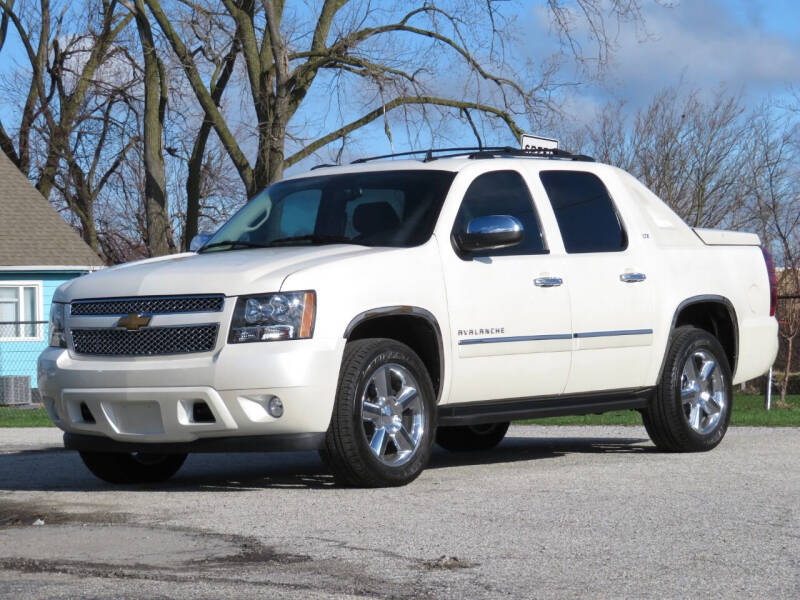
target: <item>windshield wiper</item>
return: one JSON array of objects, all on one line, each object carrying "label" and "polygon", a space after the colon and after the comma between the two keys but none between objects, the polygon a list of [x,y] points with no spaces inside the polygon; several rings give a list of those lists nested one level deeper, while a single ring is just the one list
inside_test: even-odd
[{"label": "windshield wiper", "polygon": [[344,236],[309,234],[293,236],[275,239],[269,242],[269,246],[286,244],[290,244],[294,242],[302,242],[307,241],[312,243],[325,244],[335,244],[339,243],[346,244],[354,244],[359,245],[350,238]]},{"label": "windshield wiper", "polygon": [[212,243],[201,248],[197,253],[202,253],[211,248],[225,246],[229,246],[233,249],[238,246],[246,248],[263,248],[270,247],[270,244],[257,243],[239,240],[229,240],[227,241],[221,241]]}]

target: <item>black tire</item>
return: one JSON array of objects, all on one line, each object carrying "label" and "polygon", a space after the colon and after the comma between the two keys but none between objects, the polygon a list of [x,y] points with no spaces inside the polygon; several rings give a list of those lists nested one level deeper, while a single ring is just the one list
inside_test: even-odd
[{"label": "black tire", "polygon": [[[422,361],[408,346],[390,339],[374,338],[349,342],[345,348],[331,421],[321,453],[323,461],[332,470],[337,481],[342,484],[361,487],[383,487],[404,485],[412,481],[423,471],[429,460],[435,435],[435,392],[428,373]],[[395,466],[386,465],[374,454],[369,445],[367,428],[369,424],[362,420],[362,397],[366,392],[373,374],[383,365],[398,364],[416,379],[419,400],[424,408],[420,417],[421,429],[417,444],[406,463]]]},{"label": "black tire", "polygon": [[436,437],[436,443],[443,448],[451,452],[485,451],[494,448],[504,439],[510,424],[509,422],[501,422],[481,425],[468,426],[438,427]]},{"label": "black tire", "polygon": [[154,483],[166,481],[174,475],[182,466],[187,456],[186,454],[115,453],[80,452],[80,456],[87,467],[95,476],[109,483],[120,484]]},{"label": "black tire", "polygon": [[[733,400],[731,371],[725,352],[716,338],[706,331],[690,326],[682,326],[673,331],[671,335],[661,379],[649,407],[641,411],[644,425],[651,440],[661,451],[676,452],[697,452],[711,450],[721,442],[729,425]],[[681,392],[684,366],[691,357],[695,361],[703,356],[713,359],[721,377],[717,386],[721,394],[722,404],[714,402],[713,407],[720,407],[719,415],[714,422],[711,414],[700,412],[701,418],[706,418],[708,431],[699,431],[690,425],[691,404],[683,401]]]}]

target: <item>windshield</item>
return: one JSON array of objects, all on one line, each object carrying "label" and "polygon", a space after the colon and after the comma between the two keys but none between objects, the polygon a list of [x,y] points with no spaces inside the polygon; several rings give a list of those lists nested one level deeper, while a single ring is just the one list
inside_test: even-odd
[{"label": "windshield", "polygon": [[341,243],[369,246],[410,247],[425,243],[431,236],[442,205],[455,173],[447,171],[420,170],[368,172],[311,177],[278,182],[258,194],[236,214],[210,239],[201,252],[221,251],[244,248]]}]

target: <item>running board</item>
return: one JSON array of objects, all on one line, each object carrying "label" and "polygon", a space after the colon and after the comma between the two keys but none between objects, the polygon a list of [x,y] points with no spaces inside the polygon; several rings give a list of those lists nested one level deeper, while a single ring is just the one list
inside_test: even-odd
[{"label": "running board", "polygon": [[488,402],[450,404],[438,406],[437,421],[439,426],[452,426],[475,425],[524,419],[600,413],[611,411],[647,408],[656,388],[638,388],[633,389],[542,397],[520,398]]}]

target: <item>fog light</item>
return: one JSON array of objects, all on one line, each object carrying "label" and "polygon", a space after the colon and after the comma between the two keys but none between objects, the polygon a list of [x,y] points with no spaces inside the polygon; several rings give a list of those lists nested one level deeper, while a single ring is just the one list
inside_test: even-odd
[{"label": "fog light", "polygon": [[275,418],[279,418],[283,415],[284,409],[282,401],[277,397],[273,397],[269,400],[268,407],[268,411],[271,416]]}]

